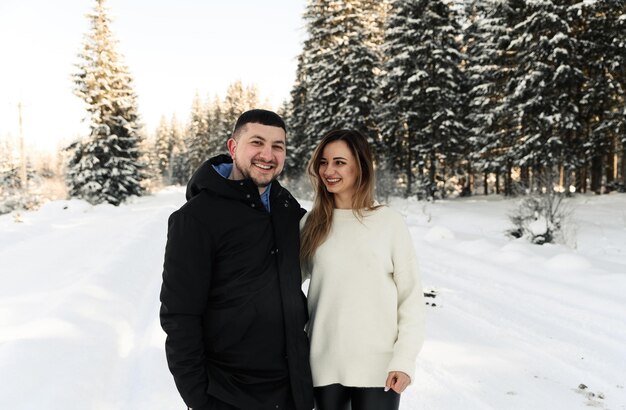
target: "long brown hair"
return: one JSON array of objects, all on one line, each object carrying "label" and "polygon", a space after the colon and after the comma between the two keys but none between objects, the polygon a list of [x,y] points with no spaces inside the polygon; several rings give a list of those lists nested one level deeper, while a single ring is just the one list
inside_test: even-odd
[{"label": "long brown hair", "polygon": [[374,203],[374,196],[375,178],[372,155],[367,139],[363,134],[355,130],[340,129],[331,131],[324,136],[316,148],[307,166],[308,173],[315,191],[315,197],[313,207],[309,213],[301,233],[301,251],[300,256],[303,263],[310,261],[318,247],[325,241],[331,229],[334,204],[333,194],[328,192],[319,174],[320,163],[324,148],[330,143],[337,141],[344,141],[348,146],[356,160],[358,171],[355,194],[352,199],[352,209],[356,216],[362,219],[364,210],[372,210],[378,208]]}]

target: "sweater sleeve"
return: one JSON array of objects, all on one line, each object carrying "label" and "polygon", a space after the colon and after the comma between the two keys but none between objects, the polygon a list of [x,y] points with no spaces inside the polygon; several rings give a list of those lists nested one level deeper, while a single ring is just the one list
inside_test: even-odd
[{"label": "sweater sleeve", "polygon": [[401,215],[397,215],[394,225],[392,245],[393,277],[397,288],[398,300],[397,316],[398,324],[398,334],[394,346],[392,359],[389,364],[388,371],[401,371],[409,375],[413,382],[415,372],[416,358],[422,346],[424,337],[425,307],[420,275],[413,241],[406,225]]},{"label": "sweater sleeve", "polygon": [[169,219],[168,235],[164,261],[163,281],[160,296],[161,302],[160,317],[161,325],[167,336],[165,347],[168,365],[180,394],[187,406],[196,409],[206,409],[209,405],[207,372],[204,363],[205,356],[203,338],[202,316],[206,308],[210,282],[210,245],[203,236],[202,225],[192,217],[181,212],[175,212]]}]

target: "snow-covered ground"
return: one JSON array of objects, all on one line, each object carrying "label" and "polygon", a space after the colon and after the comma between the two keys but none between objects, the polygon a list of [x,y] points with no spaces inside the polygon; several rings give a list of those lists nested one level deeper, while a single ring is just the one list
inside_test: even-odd
[{"label": "snow-covered ground", "polygon": [[[481,197],[424,204],[406,200],[392,200],[391,205],[405,214],[420,258],[426,290],[436,297],[427,299],[427,340],[420,355],[415,383],[404,393],[400,409],[584,409],[590,407],[626,410],[626,194],[614,194],[600,197],[582,196],[573,200],[576,249],[553,245],[540,246],[506,238],[502,232],[510,226],[506,215],[515,205],[515,201]],[[184,202],[183,189],[174,187],[119,207],[102,205],[94,207],[78,200],[50,202],[37,212],[0,216],[0,409],[174,409],[183,407],[166,366],[163,349],[164,336],[158,322],[161,269],[168,215]]]}]

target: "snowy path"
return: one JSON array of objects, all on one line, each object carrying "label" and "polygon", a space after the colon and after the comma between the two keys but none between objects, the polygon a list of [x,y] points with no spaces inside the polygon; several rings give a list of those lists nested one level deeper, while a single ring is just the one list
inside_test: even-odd
[{"label": "snowy path", "polygon": [[[51,218],[46,217],[47,208],[41,211],[44,215],[19,227],[13,234],[18,240],[10,246],[3,245],[0,257],[5,278],[9,267],[13,278],[0,289],[0,313],[2,332],[0,339],[0,374],[11,375],[11,383],[0,383],[0,408],[40,409],[119,409],[123,408],[168,409],[180,407],[180,401],[166,366],[163,350],[163,335],[158,323],[160,276],[168,215],[183,201],[180,189],[150,198],[142,198],[133,205],[121,208],[104,206],[94,208],[69,202],[67,219],[59,220],[59,210],[50,210]],[[24,241],[19,241],[20,228],[27,233]]]},{"label": "snowy path", "polygon": [[[403,397],[401,409],[584,409],[589,407],[626,410],[626,224],[614,223],[620,216],[624,196],[598,200],[591,211],[580,211],[579,248],[577,253],[560,246],[538,247],[503,238],[509,201],[448,201],[426,206],[402,200],[392,203],[407,216],[424,275],[425,290],[436,290],[435,307],[428,307],[427,340],[418,362],[417,380]],[[91,207],[79,201],[61,201],[49,204],[38,212],[23,215],[24,223],[14,223],[11,215],[0,216],[0,376],[0,409],[171,409],[183,408],[166,366],[163,350],[164,335],[158,324],[158,298],[167,216],[183,202],[183,190],[170,189],[119,208],[108,206]],[[576,389],[582,382],[589,387],[584,393]]]}]

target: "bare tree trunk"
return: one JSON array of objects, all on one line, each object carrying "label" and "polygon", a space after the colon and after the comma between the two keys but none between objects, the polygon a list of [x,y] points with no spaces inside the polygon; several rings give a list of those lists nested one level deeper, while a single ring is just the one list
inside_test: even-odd
[{"label": "bare tree trunk", "polygon": [[602,155],[595,154],[591,161],[591,184],[590,189],[596,194],[601,194],[602,190],[602,179],[603,159]]},{"label": "bare tree trunk", "polygon": [[512,194],[512,165],[509,161],[507,164],[506,170],[505,181],[505,195],[507,196],[511,196]]},{"label": "bare tree trunk", "polygon": [[500,194],[500,173],[498,169],[495,174],[495,186],[496,194]]},{"label": "bare tree trunk", "polygon": [[577,168],[575,172],[575,183],[574,181],[576,192],[580,193],[584,193],[586,190],[586,167],[584,166],[580,166],[582,167]]},{"label": "bare tree trunk", "polygon": [[554,179],[554,174],[551,167],[547,166],[542,168],[542,180],[543,186],[547,191],[551,191],[552,182]]},{"label": "bare tree trunk", "polygon": [[614,173],[616,170],[614,159],[615,160],[615,153],[610,153],[607,157],[604,171],[606,184],[605,185],[604,193],[609,193],[613,190],[612,186],[615,179]]},{"label": "bare tree trunk", "polygon": [[436,160],[435,153],[431,152],[430,158],[429,171],[429,183],[430,181],[429,195],[430,197],[434,197],[435,188],[436,180],[435,182],[436,170]]},{"label": "bare tree trunk", "polygon": [[484,194],[486,197],[489,193],[488,184],[488,172],[484,172],[483,175],[483,184]]},{"label": "bare tree trunk", "polygon": [[412,165],[412,153],[411,149],[407,149],[407,160],[406,169],[407,181],[405,197],[407,198],[411,195],[412,189],[413,178]]},{"label": "bare tree trunk", "polygon": [[605,193],[608,193],[612,191],[613,182],[616,178],[617,165],[616,146],[617,140],[614,138],[607,153],[606,163],[605,170],[605,176],[606,180]]},{"label": "bare tree trunk", "polygon": [[530,189],[530,171],[529,166],[525,165],[526,166],[522,166],[520,170],[520,174],[521,182],[525,188]]},{"label": "bare tree trunk", "polygon": [[503,184],[504,184],[503,189],[505,197],[510,195],[510,175],[508,167],[508,165],[505,170],[504,177],[503,175],[504,179]]},{"label": "bare tree trunk", "polygon": [[417,194],[419,200],[426,199],[428,199],[422,195],[424,195],[424,187],[422,186],[424,182],[424,163],[423,159],[420,159],[417,164],[417,176],[415,179],[419,185],[418,187]]},{"label": "bare tree trunk", "polygon": [[463,186],[461,195],[464,196],[469,196],[473,194],[474,190],[474,175],[471,164],[471,161],[468,160],[467,163],[467,169],[466,167],[467,177],[464,186]]},{"label": "bare tree trunk", "polygon": [[621,159],[621,171],[622,185],[626,190],[626,143],[623,143]]},{"label": "bare tree trunk", "polygon": [[539,165],[535,164],[533,167],[533,179],[534,185],[532,189],[530,190],[534,189],[534,191],[539,191],[539,193],[542,189],[541,185],[544,179],[543,175],[543,171],[544,171]]},{"label": "bare tree trunk", "polygon": [[564,167],[564,183],[563,188],[564,186],[565,193],[568,197],[572,195],[573,194],[571,190],[570,189],[571,187],[574,183],[574,173],[573,169]]},{"label": "bare tree trunk", "polygon": [[[440,172],[444,179],[444,186],[442,190],[441,189],[441,194],[440,194],[442,199],[446,198],[446,193],[445,182],[446,176],[445,165],[441,165]],[[436,177],[436,172],[435,175]]]}]

